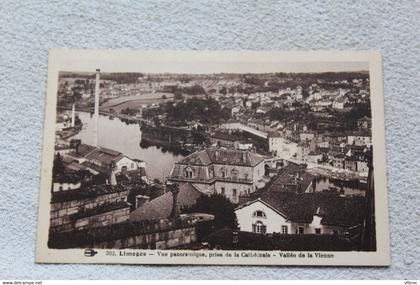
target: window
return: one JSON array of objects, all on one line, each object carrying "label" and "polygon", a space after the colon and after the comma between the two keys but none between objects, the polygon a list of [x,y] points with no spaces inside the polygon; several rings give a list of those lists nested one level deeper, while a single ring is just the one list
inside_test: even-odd
[{"label": "window", "polygon": [[237,196],[237,191],[238,190],[234,189],[232,191],[232,196],[235,197]]},{"label": "window", "polygon": [[224,167],[220,169],[220,173],[222,178],[225,178],[227,173],[227,171]]},{"label": "window", "polygon": [[338,230],[333,230],[333,235],[338,235]]},{"label": "window", "polygon": [[252,224],[252,230],[254,233],[265,234],[266,232],[266,226],[260,221],[255,222],[257,223]]},{"label": "window", "polygon": [[225,195],[225,189],[223,186],[221,189],[221,194],[224,195]]},{"label": "window", "polygon": [[304,234],[304,227],[303,226],[299,226],[298,229],[298,234]]},{"label": "window", "polygon": [[282,234],[288,234],[288,227],[284,225],[282,227],[281,225],[281,230]]},{"label": "window", "polygon": [[258,210],[253,213],[253,217],[255,217],[266,218],[266,214],[262,211],[260,210]]},{"label": "window", "polygon": [[316,228],[315,230],[315,234],[319,235],[320,233],[321,235],[321,229],[320,228]]},{"label": "window", "polygon": [[135,168],[134,167],[134,163],[131,163],[131,169]]},{"label": "window", "polygon": [[237,177],[239,173],[239,171],[235,168],[231,170],[231,173],[234,178],[238,178]]}]

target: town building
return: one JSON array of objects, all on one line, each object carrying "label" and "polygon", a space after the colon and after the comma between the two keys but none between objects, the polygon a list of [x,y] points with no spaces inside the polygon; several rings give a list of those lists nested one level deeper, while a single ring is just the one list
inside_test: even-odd
[{"label": "town building", "polygon": [[365,116],[361,118],[357,121],[357,125],[359,129],[361,129],[370,130],[371,128],[371,118],[369,118]]},{"label": "town building", "polygon": [[266,192],[256,199],[242,204],[236,208],[235,213],[237,217],[238,225],[241,231],[251,232],[261,234],[288,234],[345,235],[350,228],[359,227],[362,221],[363,209],[365,204],[363,198],[347,198],[336,195],[320,193],[301,194],[287,193]]},{"label": "town building", "polygon": [[330,152],[329,157],[330,160],[333,167],[340,169],[343,169],[344,167],[345,155],[342,153],[338,152]]},{"label": "town building", "polygon": [[238,198],[240,194],[247,193],[251,193],[264,186],[263,177],[265,173],[264,163],[264,158],[256,154],[249,151],[245,151],[215,148],[208,148],[201,151],[198,151],[188,156],[174,165],[167,179],[171,182],[190,183],[201,192],[208,195],[215,193],[224,195],[234,203],[238,203]]},{"label": "town building", "polygon": [[312,132],[304,132],[300,133],[300,140],[303,141],[311,140],[315,138],[315,134]]},{"label": "town building", "polygon": [[109,177],[109,182],[114,185],[117,183],[115,176],[120,173],[126,173],[134,171],[139,171],[142,169],[146,169],[146,162],[136,159],[131,159],[124,155],[120,152],[102,147],[96,147],[86,144],[78,145],[75,150],[66,154],[65,159],[74,161],[69,165],[74,165],[71,167],[79,167],[79,170],[89,170],[93,174],[101,173]]},{"label": "town building", "polygon": [[238,149],[240,141],[233,135],[231,133],[225,132],[216,132],[210,136],[210,144],[213,146],[228,148],[234,149]]},{"label": "town building", "polygon": [[345,105],[348,101],[346,97],[345,97],[339,96],[341,97],[336,98],[333,103],[332,106],[333,108],[342,110],[343,108],[344,110]]},{"label": "town building", "polygon": [[298,148],[298,144],[295,142],[289,140],[278,134],[271,134],[268,138],[269,151],[276,157],[285,159],[295,157],[297,156]]},{"label": "town building", "polygon": [[[156,220],[170,218],[174,203],[174,195],[170,190],[164,194],[156,198],[137,205],[138,206],[130,215],[130,221]],[[191,206],[195,204],[198,198],[203,195],[201,192],[190,183],[185,183],[179,186],[179,193],[176,194],[176,202],[177,212],[183,209]]]},{"label": "town building", "polygon": [[370,147],[372,144],[372,138],[369,132],[367,131],[362,131],[364,132],[360,132],[350,135],[347,136],[347,143],[351,145],[361,146],[365,146]]}]

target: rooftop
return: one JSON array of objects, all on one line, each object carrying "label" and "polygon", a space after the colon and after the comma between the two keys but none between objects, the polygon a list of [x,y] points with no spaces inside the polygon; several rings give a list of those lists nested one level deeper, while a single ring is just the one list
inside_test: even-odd
[{"label": "rooftop", "polygon": [[254,153],[247,151],[225,149],[215,148],[208,148],[201,151],[196,152],[191,154],[180,161],[176,164],[192,165],[201,166],[207,166],[213,164],[235,165],[242,166],[255,166],[261,163],[264,159],[264,158]]},{"label": "rooftop", "polygon": [[[172,192],[166,192],[166,193],[152,200],[145,203],[145,204],[138,208],[130,214],[130,220],[134,221],[151,220],[155,220],[169,217],[171,213],[173,205],[173,197]],[[177,206],[180,211],[181,208],[188,207],[194,205],[197,199],[203,194],[199,191],[190,183],[184,183],[186,184],[181,184],[177,199]]]}]

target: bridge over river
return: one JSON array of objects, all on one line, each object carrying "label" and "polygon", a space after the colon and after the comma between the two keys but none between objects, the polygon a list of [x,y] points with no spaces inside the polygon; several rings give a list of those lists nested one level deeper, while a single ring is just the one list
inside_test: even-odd
[{"label": "bridge over river", "polygon": [[251,127],[238,122],[233,122],[231,123],[225,123],[221,125],[222,128],[236,130],[241,130],[252,134],[262,138],[265,139],[269,138],[268,137],[268,133],[261,131]]}]

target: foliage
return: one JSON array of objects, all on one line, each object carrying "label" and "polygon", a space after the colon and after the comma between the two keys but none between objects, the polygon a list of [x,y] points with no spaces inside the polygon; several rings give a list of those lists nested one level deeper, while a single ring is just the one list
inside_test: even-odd
[{"label": "foliage", "polygon": [[228,108],[224,108],[215,100],[211,98],[205,99],[192,98],[184,102],[179,102],[176,104],[171,103],[173,102],[168,102],[166,106],[167,116],[167,122],[180,121],[198,121],[204,124],[210,123],[213,124],[219,123],[221,120],[230,118],[231,112]]},{"label": "foliage", "polygon": [[53,177],[57,177],[64,174],[65,167],[63,161],[62,157],[61,157],[60,153],[57,153],[54,159],[53,163],[53,167],[52,174],[53,172]]},{"label": "foliage", "polygon": [[71,217],[71,219],[75,220],[93,216],[113,211],[125,208],[127,208],[130,206],[124,201],[115,201],[113,202],[106,202],[96,207],[87,209],[84,210],[74,214]]},{"label": "foliage", "polygon": [[126,108],[121,110],[120,113],[126,115],[132,116],[137,114],[138,112],[139,114],[139,110],[134,108],[130,108],[128,107]]},{"label": "foliage", "polygon": [[174,92],[174,99],[177,100],[182,100],[183,98],[183,97],[182,93],[178,90]]},{"label": "foliage", "polygon": [[238,225],[235,212],[234,213],[235,207],[224,195],[218,194],[214,194],[209,196],[205,195],[200,196],[197,200],[195,204],[190,207],[180,210],[184,213],[206,213],[211,214],[215,216],[215,218],[212,222],[212,229],[215,230],[225,228],[236,229]]}]

